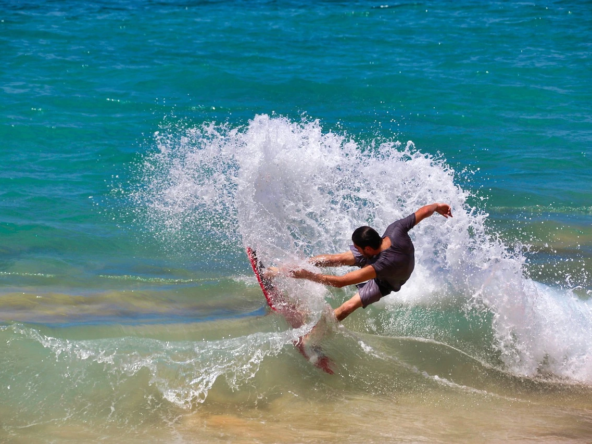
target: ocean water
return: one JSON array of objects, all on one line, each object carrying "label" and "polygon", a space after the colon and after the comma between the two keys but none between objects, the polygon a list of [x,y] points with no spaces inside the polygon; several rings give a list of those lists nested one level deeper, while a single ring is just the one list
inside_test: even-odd
[{"label": "ocean water", "polygon": [[[392,2],[152,1],[40,2],[0,0],[0,442],[32,442],[589,442],[592,431],[592,86],[592,9],[586,1],[500,2]],[[306,324],[295,330],[267,307],[243,249],[252,245],[266,264],[301,265],[309,255],[346,251],[353,228],[368,224],[379,229],[435,200],[451,204],[454,218],[430,217],[411,231],[416,250],[416,271],[401,291],[355,313],[339,325],[327,317],[328,305],[335,307],[354,294],[353,288],[331,289],[310,282],[279,278],[277,285],[306,315]],[[313,339],[333,361],[335,373],[329,376],[304,360],[291,343],[320,322]]]}]

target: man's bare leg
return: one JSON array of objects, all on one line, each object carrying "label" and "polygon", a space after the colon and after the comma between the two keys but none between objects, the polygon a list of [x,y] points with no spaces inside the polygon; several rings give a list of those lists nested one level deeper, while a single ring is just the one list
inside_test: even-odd
[{"label": "man's bare leg", "polygon": [[[362,306],[362,302],[360,297],[358,293],[353,297],[344,303],[338,308],[333,311],[335,318],[339,321],[341,321],[351,314],[354,311]],[[300,338],[301,343],[306,346],[310,341],[314,331],[319,327],[323,325],[324,322],[326,322],[325,314],[324,313],[317,325],[307,334]]]},{"label": "man's bare leg", "polygon": [[336,309],[334,311],[335,316],[338,321],[342,321],[344,319],[357,309],[362,307],[362,302],[358,292],[357,294]]}]

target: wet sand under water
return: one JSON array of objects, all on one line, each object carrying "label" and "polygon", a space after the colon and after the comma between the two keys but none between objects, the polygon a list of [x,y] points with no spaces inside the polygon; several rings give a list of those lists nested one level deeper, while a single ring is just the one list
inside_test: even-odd
[{"label": "wet sand under water", "polygon": [[419,396],[403,396],[393,399],[386,397],[348,397],[322,402],[312,402],[287,392],[273,400],[256,407],[235,408],[220,400],[209,401],[192,412],[180,415],[170,425],[154,424],[129,433],[112,424],[58,423],[33,425],[18,430],[18,436],[4,436],[5,442],[23,443],[39,440],[43,442],[60,441],[90,441],[108,439],[129,442],[231,442],[242,443],[363,442],[589,442],[592,435],[592,405],[575,407],[554,407],[550,397],[545,405],[528,401],[510,401],[488,396],[459,394],[452,391],[445,393],[432,393]]}]

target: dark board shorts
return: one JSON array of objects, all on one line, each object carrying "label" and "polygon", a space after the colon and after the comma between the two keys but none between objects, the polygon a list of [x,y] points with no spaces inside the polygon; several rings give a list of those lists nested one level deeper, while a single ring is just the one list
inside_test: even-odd
[{"label": "dark board shorts", "polygon": [[392,290],[380,284],[377,280],[374,279],[367,282],[356,285],[359,291],[359,293],[362,303],[363,308],[365,308],[369,305],[376,302],[385,296],[389,294]]}]

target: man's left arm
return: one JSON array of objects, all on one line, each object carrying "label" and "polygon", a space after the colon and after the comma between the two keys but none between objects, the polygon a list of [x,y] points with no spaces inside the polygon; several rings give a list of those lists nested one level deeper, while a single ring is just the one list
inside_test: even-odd
[{"label": "man's left arm", "polygon": [[448,204],[442,203],[432,203],[434,204],[424,206],[415,212],[415,225],[419,224],[422,220],[431,216],[436,212],[440,214],[446,218],[452,217],[451,208]]},{"label": "man's left arm", "polygon": [[326,254],[313,257],[307,260],[308,262],[316,266],[321,267],[352,266],[355,265],[355,259],[354,255],[351,250],[346,252],[335,254]]}]

